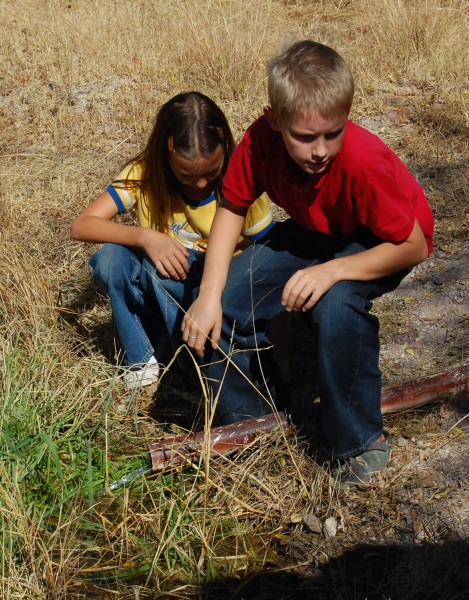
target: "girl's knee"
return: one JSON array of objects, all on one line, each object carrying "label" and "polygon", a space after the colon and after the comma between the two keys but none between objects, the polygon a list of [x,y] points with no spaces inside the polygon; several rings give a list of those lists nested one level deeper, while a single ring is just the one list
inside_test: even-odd
[{"label": "girl's knee", "polygon": [[115,244],[105,244],[101,249],[91,256],[89,263],[92,269],[93,277],[97,281],[107,290],[110,284],[114,284],[128,271],[128,267],[136,260],[129,249],[123,246]]}]

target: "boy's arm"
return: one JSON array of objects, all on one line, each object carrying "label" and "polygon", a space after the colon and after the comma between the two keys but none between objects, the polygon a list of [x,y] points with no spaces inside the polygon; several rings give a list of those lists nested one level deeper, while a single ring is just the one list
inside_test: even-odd
[{"label": "boy's arm", "polygon": [[337,282],[343,280],[369,281],[383,277],[418,264],[428,257],[428,249],[425,237],[419,224],[415,221],[414,227],[408,238],[403,242],[399,244],[384,242],[372,248],[356,254],[339,258],[303,269],[295,273],[286,284],[282,296],[282,303],[288,311],[306,311],[312,308],[319,299]]},{"label": "boy's arm", "polygon": [[188,252],[180,243],[166,234],[146,228],[118,223],[111,220],[118,214],[117,207],[109,192],[106,191],[87,207],[80,214],[73,222],[71,226],[71,235],[72,239],[90,243],[104,243],[109,242],[126,246],[143,248],[159,272],[165,277],[170,277],[176,280],[185,279],[189,266],[187,260]]},{"label": "boy's arm", "polygon": [[246,210],[235,205],[223,198],[216,212],[209,236],[203,274],[198,296],[184,317],[182,325],[182,339],[202,358],[207,338],[209,338],[214,349],[220,339],[222,315],[221,298],[226,282],[233,253],[242,230]]}]

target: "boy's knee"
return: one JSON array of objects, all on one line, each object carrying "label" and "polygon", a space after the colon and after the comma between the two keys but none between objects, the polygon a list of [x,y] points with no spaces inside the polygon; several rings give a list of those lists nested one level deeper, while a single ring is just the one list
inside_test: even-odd
[{"label": "boy's knee", "polygon": [[337,283],[325,294],[314,308],[311,315],[313,323],[319,326],[326,324],[329,329],[340,328],[350,323],[353,315],[362,314],[368,311],[371,305],[363,292],[365,291],[357,282],[349,281],[341,281]]}]

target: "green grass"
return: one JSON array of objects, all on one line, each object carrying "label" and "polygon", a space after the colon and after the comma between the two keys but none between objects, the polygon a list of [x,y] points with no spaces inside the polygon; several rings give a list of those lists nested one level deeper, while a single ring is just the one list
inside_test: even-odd
[{"label": "green grass", "polygon": [[[67,571],[72,580],[118,586],[124,582],[141,582],[142,577],[191,581],[195,584],[219,574],[223,560],[211,561],[219,544],[232,553],[243,528],[249,533],[250,526],[242,526],[227,512],[221,511],[217,501],[219,488],[207,489],[204,470],[192,469],[143,477],[141,472],[148,471],[149,459],[143,443],[130,431],[123,430],[121,422],[109,412],[114,395],[109,385],[102,388],[101,413],[97,412],[95,422],[77,420],[76,405],[69,401],[73,388],[51,378],[46,382],[43,374],[56,372],[61,358],[46,344],[31,363],[20,335],[11,339],[4,353],[2,393],[3,401],[0,419],[0,451],[2,478],[0,514],[3,535],[0,553],[4,577],[17,577],[26,557],[37,569],[52,572],[58,567]],[[73,537],[75,548],[68,548],[68,566],[56,534],[60,530]],[[135,472],[140,476],[110,492],[112,483]],[[45,552],[41,562],[34,559],[39,545]]]}]

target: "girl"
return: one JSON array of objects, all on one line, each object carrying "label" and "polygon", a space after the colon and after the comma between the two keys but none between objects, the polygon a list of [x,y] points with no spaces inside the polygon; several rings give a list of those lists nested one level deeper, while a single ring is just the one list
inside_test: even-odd
[{"label": "girl", "polygon": [[[90,259],[93,275],[110,296],[114,319],[123,350],[124,380],[130,389],[158,382],[160,367],[183,342],[180,329],[184,310],[192,303],[194,290],[200,283],[208,235],[220,196],[221,183],[234,147],[233,137],[224,113],[209,97],[197,92],[178,94],[163,105],[157,115],[153,130],[143,151],[127,163],[120,174],[93,203],[74,220],[71,227],[71,238],[90,243],[106,243]],[[253,240],[261,238],[272,226],[273,221],[267,198],[260,197],[246,217],[244,229],[235,252],[240,251]],[[139,226],[112,221],[117,214],[136,212]]]}]

